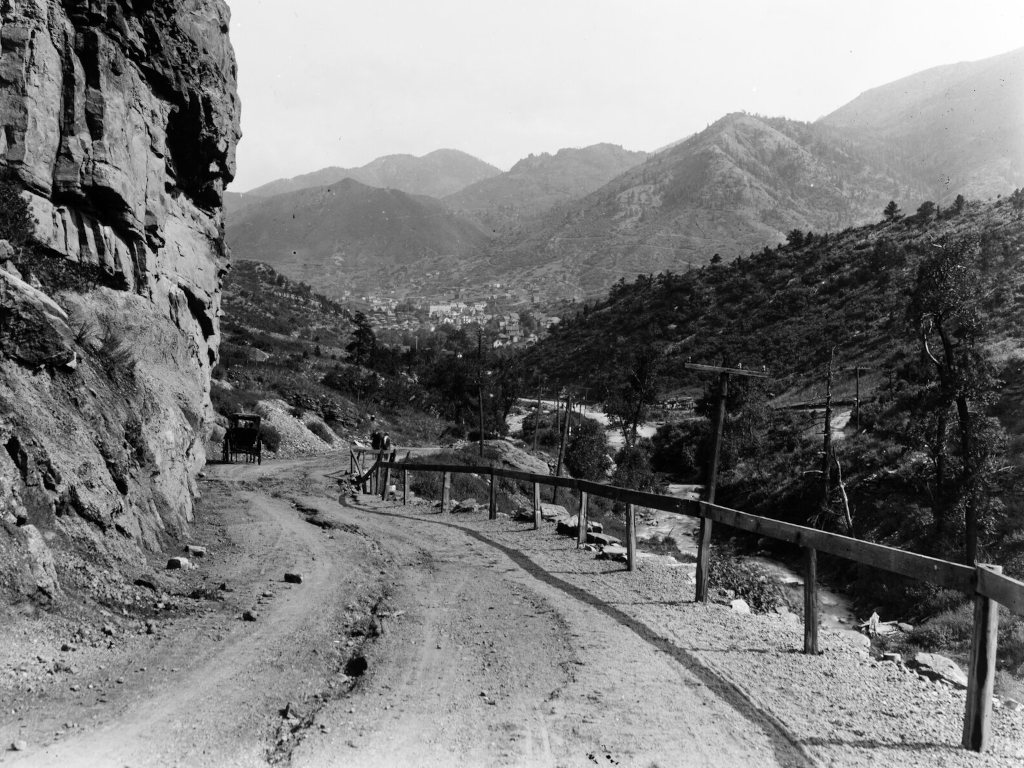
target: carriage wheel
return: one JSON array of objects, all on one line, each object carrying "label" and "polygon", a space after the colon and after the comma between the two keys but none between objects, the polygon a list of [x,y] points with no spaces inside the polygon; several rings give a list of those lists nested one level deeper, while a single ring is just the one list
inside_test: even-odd
[{"label": "carriage wheel", "polygon": [[228,464],[226,463],[231,463],[230,454],[230,442],[229,437],[225,435],[222,446],[222,462]]}]

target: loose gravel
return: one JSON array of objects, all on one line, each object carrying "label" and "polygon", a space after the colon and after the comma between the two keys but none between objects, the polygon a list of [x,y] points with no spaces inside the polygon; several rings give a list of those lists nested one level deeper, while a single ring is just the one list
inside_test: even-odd
[{"label": "loose gravel", "polygon": [[[981,755],[960,748],[966,693],[941,682],[927,681],[900,663],[878,661],[868,651],[868,638],[850,630],[819,631],[820,656],[803,655],[803,626],[797,615],[741,615],[724,606],[695,604],[692,569],[677,567],[666,557],[641,557],[636,571],[627,573],[623,564],[596,559],[593,553],[577,549],[574,539],[555,534],[553,523],[545,523],[540,531],[532,532],[532,524],[503,519],[488,521],[485,512],[448,516],[452,524],[500,549],[539,579],[599,608],[607,618],[633,629],[639,642],[653,645],[702,677],[742,709],[745,701],[757,719],[773,721],[811,763],[826,766],[973,766],[1017,768],[1024,764],[1024,711],[994,710],[992,748]],[[439,518],[437,510],[425,503],[400,510]]]}]

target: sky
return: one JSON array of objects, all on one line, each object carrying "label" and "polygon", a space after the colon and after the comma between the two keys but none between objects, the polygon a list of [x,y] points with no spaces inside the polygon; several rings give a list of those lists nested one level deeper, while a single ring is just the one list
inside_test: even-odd
[{"label": "sky", "polygon": [[230,32],[238,62],[243,134],[232,191],[244,191],[278,178],[287,178],[329,166],[358,167],[389,153],[421,155],[442,147],[462,150],[504,170],[526,155],[605,142],[648,152],[688,137],[730,112],[740,111],[812,121],[833,111],[866,90],[934,66],[986,58],[1024,46],[1024,2],[1017,0],[863,0],[841,3],[830,0],[368,0],[227,0],[232,12]]}]

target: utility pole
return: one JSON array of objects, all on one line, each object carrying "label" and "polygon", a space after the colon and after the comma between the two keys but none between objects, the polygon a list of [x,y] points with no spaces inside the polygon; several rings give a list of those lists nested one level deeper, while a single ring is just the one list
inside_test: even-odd
[{"label": "utility pole", "polygon": [[[567,440],[569,431],[571,399],[567,393],[566,400],[566,415],[564,422],[559,448],[558,458],[557,459],[555,476],[560,478]],[[559,486],[554,485],[552,495],[552,503],[557,504]]]},{"label": "utility pole", "polygon": [[484,457],[484,432],[483,409],[483,390],[482,367],[482,348],[483,328],[478,329],[478,399],[479,421],[479,456]]},{"label": "utility pole", "polygon": [[[764,368],[760,371],[738,367],[733,368],[689,363],[684,363],[684,369],[697,372],[718,373],[719,382],[712,454],[707,476],[705,501],[712,504],[715,500],[720,452],[723,435],[729,378],[732,375],[765,379],[770,377]],[[700,520],[698,557],[696,575],[696,590],[695,601],[706,603],[708,594],[709,552],[712,533],[712,521],[702,514]]]},{"label": "utility pole", "polygon": [[831,351],[827,369],[826,393],[825,404],[823,439],[823,456],[822,463],[823,485],[823,494],[821,504],[821,517],[823,521],[827,516],[831,491],[832,429],[831,425],[832,417],[832,394],[833,368],[835,356],[835,346]]},{"label": "utility pole", "polygon": [[540,429],[541,408],[542,392],[540,385],[538,383],[537,398],[537,404],[535,416],[533,439],[533,450],[535,454],[538,447],[538,436]]},{"label": "utility pole", "polygon": [[847,368],[839,369],[845,372],[854,372],[856,384],[854,407],[856,431],[860,433],[861,427],[860,413],[861,405],[860,389],[861,377],[861,373],[875,369],[857,364],[851,368]]}]

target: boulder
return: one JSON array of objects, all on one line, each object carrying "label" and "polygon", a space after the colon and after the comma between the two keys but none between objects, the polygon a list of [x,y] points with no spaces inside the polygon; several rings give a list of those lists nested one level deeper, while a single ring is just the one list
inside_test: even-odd
[{"label": "boulder", "polygon": [[960,689],[966,689],[968,685],[968,678],[958,665],[949,658],[939,654],[918,652],[908,666],[915,669],[921,675],[929,679],[945,681]]},{"label": "boulder", "polygon": [[903,622],[899,622],[896,626],[901,632],[905,633],[909,633],[913,631],[914,627],[907,623]]},{"label": "boulder", "polygon": [[1009,711],[1019,711],[1024,710],[1024,704],[1015,699],[1011,698],[1005,698],[1002,703],[1003,707]]},{"label": "boulder", "polygon": [[579,518],[578,514],[572,516],[564,517],[557,519],[556,531],[560,534],[570,536],[574,536],[578,534]]},{"label": "boulder", "polygon": [[198,558],[205,557],[207,553],[207,549],[205,547],[194,545],[189,545],[185,548],[189,556]]},{"label": "boulder", "polygon": [[732,611],[741,614],[751,614],[751,609],[748,603],[743,598],[738,598],[730,601],[730,607]]},{"label": "boulder", "polygon": [[568,512],[566,508],[560,505],[545,503],[541,503],[541,516],[543,520],[550,521],[554,521],[568,516]]},{"label": "boulder", "polygon": [[63,366],[75,358],[73,334],[68,323],[68,316],[50,297],[6,271],[0,270],[0,304],[5,316],[5,322],[0,325],[0,353],[32,369],[41,366]]},{"label": "boulder", "polygon": [[184,557],[173,557],[168,560],[166,568],[169,570],[174,570],[178,569],[185,570],[189,570],[192,566],[190,560]]},{"label": "boulder", "polygon": [[286,572],[284,575],[284,580],[286,583],[299,584],[303,583],[303,577],[300,573],[292,572]]},{"label": "boulder", "polygon": [[147,589],[158,594],[163,591],[168,591],[165,587],[160,578],[154,573],[146,571],[142,573],[134,580],[134,584]]},{"label": "boulder", "polygon": [[588,543],[603,545],[617,545],[622,543],[618,538],[598,532],[594,532],[592,533],[588,533],[586,539]]},{"label": "boulder", "polygon": [[17,529],[18,533],[25,541],[30,571],[36,587],[41,592],[51,598],[57,597],[61,593],[56,565],[53,554],[47,545],[44,536],[34,525],[24,524]]},{"label": "boulder", "polygon": [[457,503],[451,510],[452,513],[474,513],[479,511],[480,507],[476,499],[470,498]]},{"label": "boulder", "polygon": [[625,562],[628,557],[628,552],[626,548],[620,545],[613,544],[602,547],[600,552],[597,556],[597,559],[602,559],[620,561]]}]

